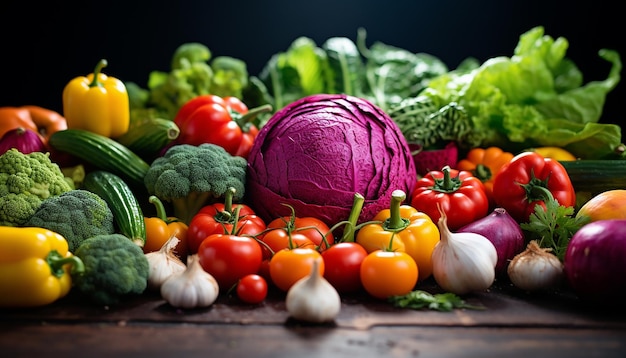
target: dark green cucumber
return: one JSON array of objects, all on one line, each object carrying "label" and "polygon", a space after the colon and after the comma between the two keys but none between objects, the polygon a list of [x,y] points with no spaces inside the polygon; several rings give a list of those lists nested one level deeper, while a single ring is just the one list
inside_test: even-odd
[{"label": "dark green cucumber", "polygon": [[626,160],[622,159],[616,159],[614,160],[588,160],[560,161],[567,171],[573,186],[577,192],[581,192],[600,193],[608,190],[621,189],[626,189]]},{"label": "dark green cucumber", "polygon": [[83,188],[100,196],[109,206],[113,214],[115,223],[120,233],[126,236],[139,246],[143,247],[146,240],[146,229],[143,212],[137,199],[126,182],[120,177],[110,172],[101,170],[95,170],[86,174],[83,183]]},{"label": "dark green cucumber", "polygon": [[181,132],[175,122],[171,120],[159,118],[152,118],[139,121],[130,126],[127,132],[115,140],[125,146],[138,155],[146,160],[150,160],[164,148],[178,137]]},{"label": "dark green cucumber", "polygon": [[144,178],[149,168],[149,164],[143,159],[124,145],[108,137],[89,131],[77,129],[66,129],[52,134],[49,139],[49,145],[53,148],[60,151],[65,152],[82,160],[96,168],[111,172],[136,185],[144,186]]}]

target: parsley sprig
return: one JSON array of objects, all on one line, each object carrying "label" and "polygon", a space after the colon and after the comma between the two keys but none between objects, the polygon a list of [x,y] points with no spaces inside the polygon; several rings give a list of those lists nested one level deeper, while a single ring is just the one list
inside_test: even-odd
[{"label": "parsley sprig", "polygon": [[568,244],[572,236],[585,224],[590,220],[586,216],[576,217],[574,207],[561,205],[546,188],[545,202],[545,209],[540,205],[536,205],[533,213],[531,214],[527,223],[521,223],[520,227],[526,231],[528,241],[532,240],[536,240],[541,248],[550,248],[553,253],[562,261],[563,261]]},{"label": "parsley sprig", "polygon": [[414,290],[405,295],[398,295],[389,297],[387,300],[397,307],[414,309],[418,310],[423,309],[438,310],[436,311],[448,312],[460,308],[480,310],[485,308],[481,306],[470,305],[458,296],[452,293],[431,294],[422,290]]}]

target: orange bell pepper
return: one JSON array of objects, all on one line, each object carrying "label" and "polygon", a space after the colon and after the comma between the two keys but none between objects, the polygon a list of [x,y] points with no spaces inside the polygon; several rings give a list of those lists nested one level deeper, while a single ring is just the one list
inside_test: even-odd
[{"label": "orange bell pepper", "polygon": [[0,107],[0,137],[9,131],[18,128],[28,129],[39,134],[44,144],[47,145],[48,139],[51,134],[57,131],[67,129],[67,123],[65,118],[57,112],[46,108],[34,105],[27,105],[18,107]]},{"label": "orange bell pepper", "polygon": [[158,251],[172,236],[176,236],[180,240],[175,249],[175,254],[184,262],[186,262],[188,251],[187,235],[188,225],[174,217],[167,217],[164,206],[160,199],[155,196],[150,196],[148,201],[156,207],[156,217],[145,217],[144,221],[146,225],[146,241],[143,247],[144,253]]},{"label": "orange bell pepper", "polygon": [[418,267],[418,282],[432,276],[432,252],[440,239],[440,233],[438,227],[428,215],[409,205],[402,205],[406,198],[406,194],[402,190],[397,190],[392,193],[392,197],[389,209],[383,209],[373,218],[371,223],[366,223],[357,231],[356,242],[364,247],[368,253],[387,248],[392,251],[400,251],[405,252],[414,259]]},{"label": "orange bell pepper", "polygon": [[457,164],[457,169],[459,170],[470,171],[472,174],[483,182],[490,205],[492,209],[495,204],[493,197],[493,182],[496,175],[503,165],[509,163],[514,156],[513,153],[507,152],[497,147],[489,147],[487,148],[474,148],[469,151],[464,159],[460,160]]}]

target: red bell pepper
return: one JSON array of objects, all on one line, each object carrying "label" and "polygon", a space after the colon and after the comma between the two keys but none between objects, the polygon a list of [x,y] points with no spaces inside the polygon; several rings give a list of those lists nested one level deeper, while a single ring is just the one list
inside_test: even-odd
[{"label": "red bell pepper", "polygon": [[177,144],[184,144],[199,145],[203,143],[211,143],[223,147],[228,153],[246,158],[259,131],[257,127],[250,121],[261,112],[271,111],[271,106],[265,105],[251,110],[239,99],[235,97],[222,97],[207,94],[194,97],[182,106],[174,119],[180,131],[179,137],[175,140]]},{"label": "red bell pepper", "polygon": [[[257,235],[266,229],[267,225],[261,218],[256,215],[252,208],[244,204],[232,204],[233,190],[226,191],[224,203],[217,203],[205,206],[193,217],[189,224],[187,231],[187,241],[189,254],[197,253],[200,245],[204,239],[211,235],[216,234]],[[236,230],[232,231],[236,221],[235,208],[239,209],[239,216],[236,222]]]},{"label": "red bell pepper", "polygon": [[436,224],[441,216],[437,204],[441,206],[447,217],[449,229],[454,230],[483,217],[487,215],[489,207],[489,200],[481,180],[468,171],[452,169],[447,166],[440,171],[430,171],[418,181],[411,195],[411,206],[416,209],[427,214]]},{"label": "red bell pepper", "polygon": [[550,192],[561,206],[574,206],[576,202],[576,194],[567,171],[557,160],[546,158],[536,152],[525,152],[515,156],[509,163],[504,165],[494,179],[493,190],[494,199],[497,205],[507,210],[511,216],[519,222],[528,222],[530,216],[535,210],[536,205],[540,205],[545,209],[546,190]]}]

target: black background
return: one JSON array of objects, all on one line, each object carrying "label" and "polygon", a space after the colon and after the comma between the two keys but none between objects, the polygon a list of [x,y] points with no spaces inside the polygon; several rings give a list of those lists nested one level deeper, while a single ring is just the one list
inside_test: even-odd
[{"label": "black background", "polygon": [[[569,42],[568,56],[581,68],[585,82],[606,79],[611,65],[598,57],[598,51],[603,48],[618,50],[626,63],[626,50],[623,38],[625,19],[616,2],[600,1],[584,2],[539,0],[413,1],[320,0],[314,1],[277,0],[265,1],[115,1],[89,1],[73,3],[2,1],[0,27],[0,106],[9,105],[35,104],[62,111],[61,93],[66,83],[74,77],[90,73],[99,59],[106,58],[109,64],[104,73],[145,86],[150,70],[168,71],[171,57],[176,47],[187,42],[202,42],[212,51],[213,56],[226,55],[240,58],[247,63],[250,74],[257,74],[273,54],[285,51],[298,36],[308,36],[320,46],[328,37],[343,36],[356,40],[357,29],[362,26],[368,32],[367,42],[379,41],[415,52],[425,52],[439,57],[452,69],[464,58],[471,56],[483,61],[492,57],[512,54],[520,35],[535,26],[542,25],[547,35],[566,38]],[[622,106],[625,84],[621,83],[608,95],[602,122],[622,124]]]}]

